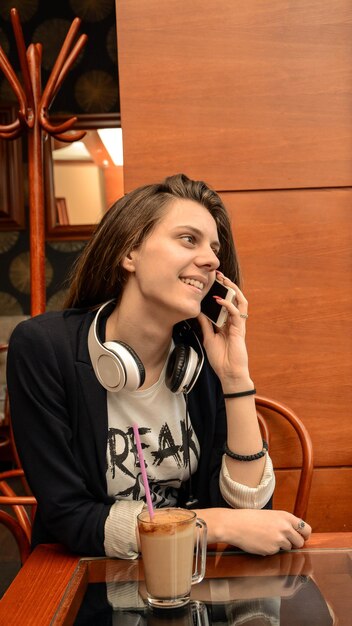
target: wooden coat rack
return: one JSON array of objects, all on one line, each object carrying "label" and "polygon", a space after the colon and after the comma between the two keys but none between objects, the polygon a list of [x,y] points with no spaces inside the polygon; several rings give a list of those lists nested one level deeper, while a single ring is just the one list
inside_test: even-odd
[{"label": "wooden coat rack", "polygon": [[31,316],[37,315],[45,311],[46,301],[45,268],[45,212],[43,166],[43,144],[49,135],[68,143],[79,140],[86,134],[83,130],[68,134],[67,131],[72,129],[78,118],[73,117],[57,125],[52,124],[49,119],[48,111],[65,78],[87,41],[87,35],[83,34],[75,41],[81,22],[78,17],[73,20],[44,90],[42,92],[41,77],[42,43],[31,44],[26,50],[18,9],[12,8],[10,12],[11,21],[14,32],[23,80],[22,86],[4,52],[0,46],[0,66],[15,95],[19,105],[18,115],[15,121],[7,125],[0,125],[0,137],[10,140],[18,137],[24,133],[28,132],[29,194],[30,257]]}]

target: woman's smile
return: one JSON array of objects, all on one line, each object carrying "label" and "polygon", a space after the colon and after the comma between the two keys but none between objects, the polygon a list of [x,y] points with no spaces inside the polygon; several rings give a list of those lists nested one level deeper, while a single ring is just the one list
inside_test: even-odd
[{"label": "woman's smile", "polygon": [[195,288],[202,293],[204,289],[207,282],[207,281],[199,279],[193,278],[183,278],[182,276],[180,280],[182,281],[182,282]]}]

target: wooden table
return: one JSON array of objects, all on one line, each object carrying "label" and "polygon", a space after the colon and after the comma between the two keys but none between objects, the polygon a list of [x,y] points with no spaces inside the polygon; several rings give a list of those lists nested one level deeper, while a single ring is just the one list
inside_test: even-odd
[{"label": "wooden table", "polygon": [[[223,545],[216,546],[217,550],[208,554],[206,580],[192,588],[192,598],[208,603],[209,584],[218,585],[220,580],[227,580],[226,588],[231,590],[224,602],[248,598],[248,580],[257,585],[257,593],[254,584],[253,598],[255,593],[266,594],[262,587],[273,581],[274,587],[283,577],[292,576],[303,580],[310,577],[322,595],[335,617],[334,625],[350,626],[352,611],[352,533],[313,534],[302,550],[296,550],[263,557],[225,550]],[[0,602],[0,626],[25,626],[66,625],[73,624],[87,587],[88,583],[130,580],[139,581],[143,579],[142,562],[102,558],[84,558],[68,553],[63,547],[56,545],[41,545],[35,549],[10,586]],[[277,589],[271,593],[278,594]]]}]

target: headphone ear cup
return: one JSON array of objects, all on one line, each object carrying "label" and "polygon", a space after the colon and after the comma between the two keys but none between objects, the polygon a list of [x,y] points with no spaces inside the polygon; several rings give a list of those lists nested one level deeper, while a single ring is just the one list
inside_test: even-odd
[{"label": "headphone ear cup", "polygon": [[168,360],[165,377],[166,386],[174,393],[187,393],[193,385],[195,377],[199,370],[200,362],[197,353],[191,346],[182,344],[177,344],[173,350]]},{"label": "headphone ear cup", "polygon": [[[129,391],[135,391],[144,383],[145,377],[145,370],[142,362],[135,351],[127,344],[121,341],[110,341],[103,343],[104,347],[108,350],[111,356],[104,355],[104,365],[98,361],[97,368],[99,369],[100,379],[102,383],[108,390],[117,391],[123,388]],[[116,384],[111,384],[116,378],[117,372],[119,377],[120,382]],[[102,371],[102,364],[105,371]],[[103,384],[105,380],[107,384]]]},{"label": "headphone ear cup", "polygon": [[169,357],[166,370],[165,379],[166,386],[173,392],[177,391],[183,379],[185,371],[186,356],[186,352],[187,346],[178,343],[175,347]]},{"label": "headphone ear cup", "polygon": [[101,385],[108,391],[113,392],[117,392],[124,388],[129,391],[134,391],[143,385],[145,378],[145,372],[143,364],[134,350],[128,345],[121,341],[110,341],[103,343],[100,341],[98,332],[100,315],[107,306],[112,305],[113,301],[108,301],[100,307],[93,321],[90,326],[88,334],[88,351],[95,374]]}]

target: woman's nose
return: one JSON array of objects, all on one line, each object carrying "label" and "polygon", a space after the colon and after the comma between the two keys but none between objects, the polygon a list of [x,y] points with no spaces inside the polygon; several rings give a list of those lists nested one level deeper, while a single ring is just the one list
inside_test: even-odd
[{"label": "woman's nose", "polygon": [[215,270],[219,267],[220,263],[219,259],[215,252],[214,252],[212,248],[209,248],[199,253],[196,260],[196,264],[201,267],[202,266],[207,266],[211,270]]}]

